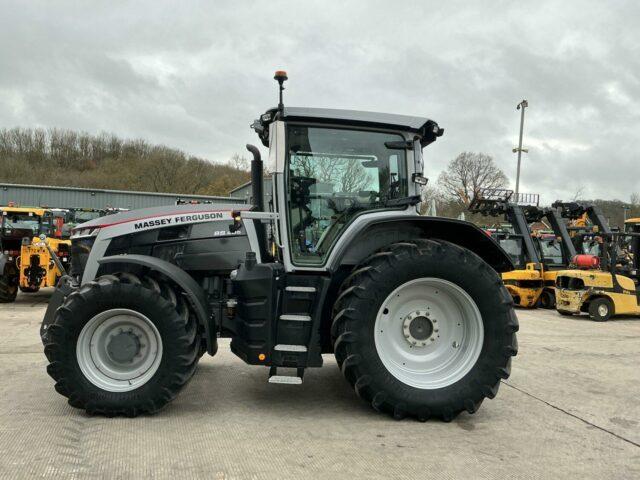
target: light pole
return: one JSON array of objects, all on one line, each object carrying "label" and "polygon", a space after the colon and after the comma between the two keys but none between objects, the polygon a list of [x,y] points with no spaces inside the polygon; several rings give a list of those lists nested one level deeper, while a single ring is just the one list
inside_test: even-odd
[{"label": "light pole", "polygon": [[519,143],[518,147],[511,150],[518,153],[517,166],[517,170],[515,192],[516,202],[518,198],[520,173],[521,165],[521,156],[522,152],[528,153],[528,149],[524,149],[522,148],[525,108],[528,107],[528,103],[526,99],[523,99],[522,102],[517,105],[517,110],[521,110],[520,130],[519,137]]}]

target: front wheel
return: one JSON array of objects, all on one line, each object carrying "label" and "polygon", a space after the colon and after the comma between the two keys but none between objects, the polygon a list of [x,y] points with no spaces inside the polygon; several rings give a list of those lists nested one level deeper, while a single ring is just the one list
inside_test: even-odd
[{"label": "front wheel", "polygon": [[172,400],[192,376],[196,368],[201,341],[195,322],[186,302],[169,284],[150,277],[139,278],[128,273],[117,276],[107,275],[83,286],[68,296],[62,306],[57,310],[54,322],[48,329],[45,353],[50,362],[47,371],[56,382],[55,389],[69,399],[69,404],[88,412],[111,416],[118,415],[135,416],[141,413],[154,413]]},{"label": "front wheel", "polygon": [[0,275],[0,303],[10,303],[15,301],[17,296],[18,290],[18,280],[19,280],[17,275],[6,274],[4,275]]},{"label": "front wheel", "polygon": [[539,300],[539,306],[544,309],[551,309],[555,308],[556,304],[555,293],[552,289],[545,289],[542,293]]},{"label": "front wheel", "polygon": [[336,359],[343,373],[359,395],[376,409],[390,413],[397,419],[408,415],[423,420],[433,416],[448,421],[464,410],[474,414],[485,397],[494,398],[501,380],[510,375],[511,356],[517,353],[516,333],[518,326],[512,300],[497,273],[475,254],[446,241],[422,240],[392,245],[386,250],[371,256],[345,280],[334,310],[333,334]]},{"label": "front wheel", "polygon": [[612,302],[607,298],[601,297],[595,299],[590,302],[589,307],[589,315],[592,320],[602,322],[609,320],[614,313],[614,307]]}]

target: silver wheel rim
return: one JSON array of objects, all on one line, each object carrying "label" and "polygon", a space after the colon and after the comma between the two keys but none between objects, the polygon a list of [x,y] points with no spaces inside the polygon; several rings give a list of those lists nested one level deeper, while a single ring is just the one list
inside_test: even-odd
[{"label": "silver wheel rim", "polygon": [[601,317],[605,317],[608,313],[608,306],[605,304],[602,304],[598,305],[598,313]]},{"label": "silver wheel rim", "polygon": [[437,278],[420,278],[405,283],[394,290],[383,302],[378,312],[375,324],[375,345],[379,358],[391,375],[403,383],[419,389],[438,389],[454,384],[468,373],[476,363],[480,355],[484,339],[484,328],[481,314],[475,302],[463,289],[451,282]]},{"label": "silver wheel rim", "polygon": [[144,315],[139,312],[127,309],[111,309],[102,312],[89,320],[80,333],[77,341],[76,354],[79,367],[86,378],[97,387],[110,392],[124,392],[133,390],[145,384],[158,370],[162,357],[162,341],[156,326]]}]

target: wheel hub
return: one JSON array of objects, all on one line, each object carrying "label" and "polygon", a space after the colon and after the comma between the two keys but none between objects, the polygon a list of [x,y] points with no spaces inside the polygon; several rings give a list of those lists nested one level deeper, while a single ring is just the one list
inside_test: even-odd
[{"label": "wheel hub", "polygon": [[403,383],[419,389],[439,389],[455,383],[472,369],[480,355],[484,340],[484,328],[481,314],[475,302],[466,291],[456,284],[440,278],[424,277],[408,281],[394,289],[380,304],[374,327],[374,336],[377,354],[388,372]]},{"label": "wheel hub", "polygon": [[418,311],[420,310],[412,312],[405,317],[402,325],[404,337],[409,344],[413,346],[422,347],[435,340],[434,333],[438,333],[438,329],[434,325],[437,321],[437,320],[429,318],[427,311]]},{"label": "wheel hub", "polygon": [[123,331],[121,328],[120,331],[111,335],[107,345],[107,352],[111,358],[113,360],[118,363],[131,363],[136,356],[140,355],[141,349],[141,345],[139,337],[132,331]]},{"label": "wheel hub", "polygon": [[147,382],[158,370],[162,357],[162,340],[158,330],[148,317],[137,311],[118,308],[104,311],[91,318],[84,326],[77,340],[76,353],[79,366],[86,378],[95,385],[107,391],[116,392],[130,391]]}]

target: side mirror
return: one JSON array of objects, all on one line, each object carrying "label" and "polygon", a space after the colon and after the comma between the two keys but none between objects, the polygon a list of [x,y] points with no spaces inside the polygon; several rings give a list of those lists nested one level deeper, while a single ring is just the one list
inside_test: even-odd
[{"label": "side mirror", "polygon": [[413,173],[412,178],[413,182],[418,184],[422,186],[426,186],[428,183],[428,178],[427,178],[422,175],[418,173]]}]

